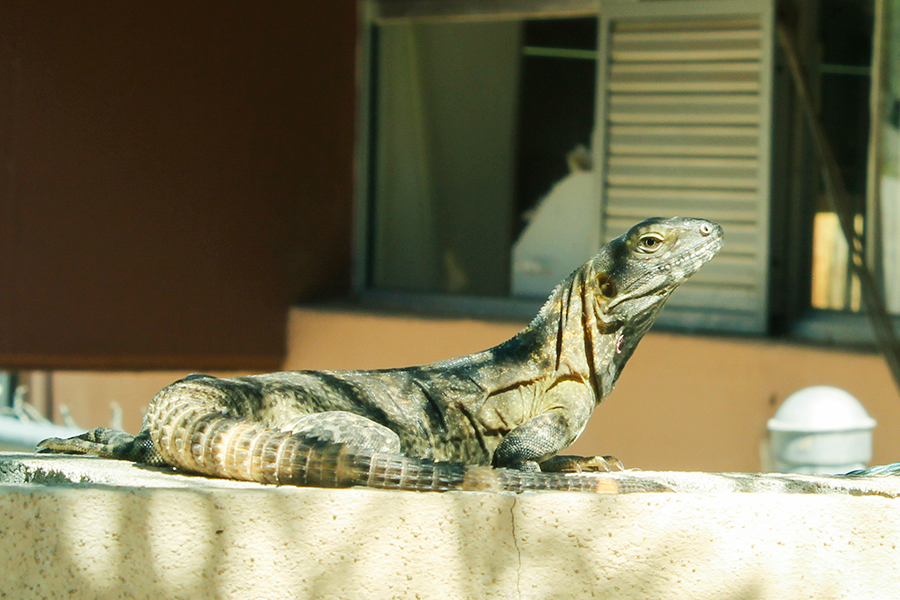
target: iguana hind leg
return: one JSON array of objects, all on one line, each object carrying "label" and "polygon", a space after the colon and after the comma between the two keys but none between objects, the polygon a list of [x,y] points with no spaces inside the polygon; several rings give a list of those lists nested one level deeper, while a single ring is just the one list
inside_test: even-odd
[{"label": "iguana hind leg", "polygon": [[401,450],[400,438],[396,432],[365,417],[344,411],[329,411],[318,413],[304,414],[281,424],[278,429],[301,435],[320,442],[339,443],[361,451],[399,454]]},{"label": "iguana hind leg", "polygon": [[55,438],[49,438],[39,443],[36,448],[36,452],[41,453],[71,454],[82,455],[86,454],[153,465],[161,465],[165,463],[154,448],[148,431],[144,430],[136,436],[120,431],[103,427],[98,427],[77,436],[65,439]]}]

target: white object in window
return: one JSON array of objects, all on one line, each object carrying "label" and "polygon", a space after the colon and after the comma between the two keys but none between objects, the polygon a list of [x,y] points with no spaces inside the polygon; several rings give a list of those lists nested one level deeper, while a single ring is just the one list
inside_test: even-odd
[{"label": "white object in window", "polygon": [[576,268],[599,251],[600,221],[599,197],[596,191],[596,178],[592,171],[575,170],[557,183],[537,207],[527,226],[513,247],[512,295],[518,297],[545,297]]}]

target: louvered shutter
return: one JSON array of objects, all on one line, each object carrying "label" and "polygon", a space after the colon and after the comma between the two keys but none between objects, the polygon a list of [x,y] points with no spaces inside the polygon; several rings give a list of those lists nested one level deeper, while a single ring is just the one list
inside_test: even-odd
[{"label": "louvered shutter", "polygon": [[604,2],[601,7],[595,159],[601,189],[603,240],[609,241],[643,218],[654,216],[689,216],[713,219],[725,228],[725,244],[719,256],[673,295],[659,322],[681,327],[750,332],[765,332],[767,321],[767,296],[772,35],[772,2],[724,1]]}]

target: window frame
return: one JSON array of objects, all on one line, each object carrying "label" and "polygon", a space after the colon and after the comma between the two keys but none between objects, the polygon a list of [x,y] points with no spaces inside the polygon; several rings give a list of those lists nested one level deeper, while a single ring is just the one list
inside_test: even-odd
[{"label": "window frame", "polygon": [[[355,295],[363,301],[377,305],[408,305],[417,303],[407,299],[429,297],[434,301],[424,301],[426,305],[441,306],[439,310],[462,314],[474,310],[476,314],[493,314],[503,312],[496,306],[514,298],[484,298],[462,295],[424,294],[378,290],[369,286],[370,264],[372,256],[372,206],[374,194],[374,181],[371,161],[373,156],[373,116],[374,112],[373,79],[374,30],[378,25],[413,22],[463,22],[477,20],[513,20],[559,18],[599,17],[599,2],[595,0],[461,0],[450,3],[440,0],[360,0],[357,57],[358,66],[354,198],[352,286]],[[455,309],[453,299],[465,299],[461,305],[468,308]],[[522,305],[531,306],[535,302],[521,301]],[[514,301],[511,306],[521,304]]]}]

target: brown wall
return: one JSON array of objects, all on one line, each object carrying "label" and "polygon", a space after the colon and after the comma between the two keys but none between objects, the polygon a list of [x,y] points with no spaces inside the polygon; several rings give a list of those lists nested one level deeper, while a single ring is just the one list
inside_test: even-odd
[{"label": "brown wall", "polygon": [[277,367],[283,359],[286,312],[292,301],[345,292],[349,287],[356,18],[354,2],[192,2],[95,0],[89,3],[0,1],[0,302],[0,369],[12,367]]},{"label": "brown wall", "polygon": [[[833,350],[762,340],[692,336],[650,332],[641,343],[610,398],[596,410],[588,428],[570,450],[577,455],[614,454],[629,468],[723,471],[755,471],[760,469],[760,441],[764,438],[766,422],[789,394],[811,385],[836,385],[857,397],[879,424],[874,431],[874,464],[900,461],[900,438],[893,433],[900,430],[900,398],[881,357],[875,354]],[[378,368],[425,363],[481,350],[504,340],[516,333],[526,323],[500,323],[453,319],[431,319],[328,310],[296,309],[291,311],[288,354],[284,369],[333,369]],[[133,432],[139,428],[141,407],[162,387],[186,372],[101,374],[62,372],[53,376],[55,403],[68,405],[82,427],[109,424],[108,402],[114,400],[125,407],[126,427]]]}]

